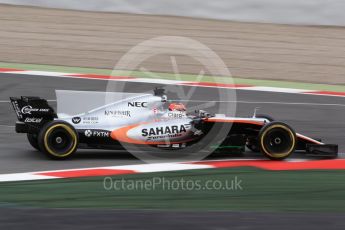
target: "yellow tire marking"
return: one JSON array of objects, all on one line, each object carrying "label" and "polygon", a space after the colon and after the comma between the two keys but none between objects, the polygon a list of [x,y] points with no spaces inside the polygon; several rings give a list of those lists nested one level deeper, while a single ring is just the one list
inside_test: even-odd
[{"label": "yellow tire marking", "polygon": [[[54,125],[47,130],[44,136],[44,145],[47,151],[52,155],[53,155],[57,157],[65,157],[69,155],[73,152],[77,145],[77,137],[74,131],[68,126],[64,124],[57,124],[55,125]],[[53,129],[58,128],[56,127],[61,127],[67,130],[68,133],[72,136],[73,140],[74,143],[72,148],[71,149],[71,150],[66,153],[61,155],[56,153],[52,150],[50,148],[48,144],[48,139],[47,139],[49,134],[51,133]]]},{"label": "yellow tire marking", "polygon": [[[281,125],[274,125],[270,127],[262,134],[261,142],[261,146],[265,153],[273,158],[281,158],[285,157],[291,153],[295,145],[296,139],[295,141],[295,137],[290,129],[285,126]],[[272,154],[268,152],[264,145],[264,138],[267,132],[274,128],[281,128],[287,131],[288,131],[293,143],[289,151],[282,153],[272,155]]]}]

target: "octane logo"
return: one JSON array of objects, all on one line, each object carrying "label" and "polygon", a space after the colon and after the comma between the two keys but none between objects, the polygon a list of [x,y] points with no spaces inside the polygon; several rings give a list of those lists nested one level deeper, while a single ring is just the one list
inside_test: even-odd
[{"label": "octane logo", "polygon": [[[235,89],[229,89],[213,88],[206,90],[200,87],[194,86],[185,87],[182,82],[210,82],[215,81],[221,83],[234,84],[229,68],[219,56],[207,46],[196,40],[185,37],[171,36],[160,36],[141,42],[129,50],[116,64],[111,75],[120,75],[118,71],[126,70],[126,72],[120,73],[127,76],[132,74],[131,71],[141,71],[151,78],[150,82],[158,84],[165,89],[165,93],[170,97],[168,102],[166,97],[162,97],[161,100],[147,103],[138,102],[128,102],[128,107],[142,107],[149,108],[154,116],[147,119],[154,119],[167,110],[168,104],[166,104],[161,107],[161,103],[169,102],[184,103],[187,107],[186,116],[171,113],[166,115],[165,118],[169,118],[169,122],[168,128],[162,127],[154,127],[141,130],[139,135],[146,138],[159,136],[166,145],[171,146],[173,145],[171,136],[185,134],[183,128],[181,129],[178,123],[172,121],[177,120],[186,119],[186,122],[195,117],[203,117],[201,110],[206,110],[215,114],[225,114],[231,117],[236,116],[236,104],[218,104],[221,102],[231,102],[236,101],[236,94]],[[189,130],[200,137],[200,141],[196,144],[191,143],[188,139],[179,138],[186,142],[181,144],[184,148],[174,150],[174,152],[167,152],[170,150],[163,150],[150,146],[141,145],[135,146],[126,143],[122,143],[123,147],[140,159],[147,162],[152,163],[172,161],[195,161],[203,159],[213,152],[212,145],[217,141],[222,141],[227,135],[231,127],[214,125],[201,136],[201,132],[197,126],[193,125]],[[106,91],[109,92],[138,92],[134,88],[133,83],[108,81]],[[140,84],[140,88],[144,89],[139,93],[146,94],[152,94],[153,88],[151,84]],[[162,76],[156,73],[171,70],[174,70],[168,75],[176,79],[173,80],[162,80]],[[195,74],[194,79],[188,78],[179,72],[186,73],[192,70]],[[107,94],[105,104],[113,103],[115,99],[111,94]],[[141,114],[132,114],[132,119],[140,119]],[[196,115],[192,114],[195,110],[199,111]],[[170,66],[165,68],[166,63]]]},{"label": "octane logo", "polygon": [[81,122],[81,118],[79,117],[74,117],[73,116],[72,121],[74,124],[79,124]]}]

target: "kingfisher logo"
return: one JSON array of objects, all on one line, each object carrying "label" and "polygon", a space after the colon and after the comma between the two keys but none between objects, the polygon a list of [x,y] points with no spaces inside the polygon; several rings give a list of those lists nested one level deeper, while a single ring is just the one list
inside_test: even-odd
[{"label": "kingfisher logo", "polygon": [[107,116],[122,117],[131,117],[131,115],[130,111],[117,111],[109,110],[105,110],[105,113],[103,113]]},{"label": "kingfisher logo", "polygon": [[128,102],[128,107],[141,107],[146,108],[147,106],[147,102]]},{"label": "kingfisher logo", "polygon": [[187,132],[185,125],[179,125],[181,126],[175,125],[171,125],[173,126],[158,127],[147,129],[142,129],[142,135],[143,137],[150,136],[161,136],[178,134]]},{"label": "kingfisher logo", "polygon": [[74,124],[79,124],[81,122],[81,118],[79,117],[74,117],[73,116],[72,121]]}]

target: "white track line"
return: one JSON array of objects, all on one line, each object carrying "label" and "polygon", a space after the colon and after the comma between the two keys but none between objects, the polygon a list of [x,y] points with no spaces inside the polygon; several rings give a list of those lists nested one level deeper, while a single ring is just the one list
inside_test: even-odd
[{"label": "white track line", "polygon": [[158,79],[142,78],[138,78],[134,77],[129,79],[128,78],[120,79],[118,78],[114,79],[93,77],[89,74],[71,73],[56,72],[38,71],[22,70],[20,71],[3,71],[0,73],[15,74],[18,76],[23,76],[27,75],[32,76],[55,77],[69,78],[73,78],[91,80],[104,80],[109,81],[130,82],[147,83],[154,84],[177,85],[181,86],[202,87],[221,88],[237,90],[242,90],[264,92],[289,93],[307,95],[322,96],[345,97],[345,95],[337,94],[327,94],[319,93],[319,90],[298,89],[290,88],[273,87],[265,86],[250,86],[244,87],[228,86],[224,86],[220,85],[216,86],[212,84],[210,85],[204,84],[200,85],[195,83],[199,82],[182,81],[176,80]]},{"label": "white track line", "polygon": [[0,125],[0,127],[13,128],[16,126],[4,125]]},{"label": "white track line", "polygon": [[[167,100],[170,102],[189,102],[202,103],[206,102],[217,103],[233,103],[252,104],[273,104],[292,105],[300,105],[319,106],[334,106],[345,107],[345,104],[322,103],[318,103],[300,102],[284,102],[276,101],[278,102],[260,101],[227,101],[221,100],[217,101],[217,100],[212,101],[198,100]],[[10,101],[0,100],[0,103],[10,103]],[[58,100],[46,100],[49,102],[55,102]]]},{"label": "white track line", "polygon": [[[106,177],[116,176],[123,175],[116,170],[127,170],[127,172],[123,172],[128,175],[133,174],[147,173],[158,172],[164,172],[186,170],[204,169],[221,168],[222,166],[215,164],[217,160],[208,160],[204,161],[183,162],[169,163],[163,163],[141,164],[130,165],[114,166],[108,166],[88,168],[82,168],[68,169],[32,172],[3,174],[0,174],[0,182],[19,181],[26,181],[70,178],[80,177],[99,176],[103,175],[97,174],[90,174],[89,175],[90,171],[105,170],[109,170],[109,171],[102,176]],[[292,164],[298,162],[311,162],[314,160],[304,159],[290,159],[287,161],[280,162],[283,164]],[[247,161],[254,160],[252,159],[222,159],[221,161],[227,162],[232,162],[236,161],[245,163]],[[269,160],[265,159],[253,159],[257,162],[263,161],[266,162]],[[246,165],[244,164],[241,166],[228,166],[229,168],[236,167],[242,167]],[[270,164],[277,164],[277,162],[271,161]],[[342,159],[331,160],[336,161],[340,160],[345,161]],[[77,176],[72,175],[77,171]],[[265,170],[277,170],[268,168]],[[258,166],[252,165],[249,167],[256,167]],[[321,163],[322,163],[322,160],[316,160]],[[327,159],[324,163],[328,163]],[[300,168],[299,170],[304,168]]]},{"label": "white track line", "polygon": [[[336,104],[318,103],[299,102],[271,102],[249,101],[207,101],[207,102],[222,103],[234,103],[253,104],[274,104],[293,105],[303,105],[320,106],[336,106],[345,107],[345,104]],[[205,100],[168,100],[172,102],[174,101],[183,102],[194,102],[199,103],[206,102]]]},{"label": "white track line", "polygon": [[257,91],[272,92],[289,93],[298,93],[296,94],[303,92],[313,92],[314,90],[301,89],[289,88],[274,87],[262,86],[254,86],[250,87],[239,87],[238,89],[248,90]]}]

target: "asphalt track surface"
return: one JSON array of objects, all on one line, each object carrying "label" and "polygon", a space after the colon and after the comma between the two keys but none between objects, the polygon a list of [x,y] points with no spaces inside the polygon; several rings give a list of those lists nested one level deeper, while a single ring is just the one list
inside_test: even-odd
[{"label": "asphalt track surface", "polygon": [[[0,158],[0,173],[12,173],[85,167],[107,166],[135,164],[142,162],[126,152],[95,150],[79,150],[73,159],[65,161],[57,161],[47,160],[45,156],[32,149],[26,139],[26,134],[16,134],[13,127],[16,120],[15,114],[8,100],[10,96],[39,96],[47,99],[56,100],[55,89],[95,91],[105,91],[108,81],[49,77],[8,74],[0,73]],[[340,152],[345,152],[345,121],[344,117],[345,111],[345,98],[324,96],[306,95],[237,90],[237,99],[241,103],[237,103],[236,116],[252,116],[255,107],[260,107],[259,113],[269,114],[278,120],[288,123],[298,132],[313,137],[320,137],[325,143],[338,143]],[[226,89],[183,87],[186,93],[195,90],[189,100],[204,101],[216,101],[220,99],[218,95],[225,93]],[[136,83],[130,83],[126,82],[123,88],[124,92],[151,92],[158,84]],[[234,106],[234,102],[222,102],[204,109],[214,112],[220,106]],[[168,88],[168,99],[185,99],[178,96]],[[195,106],[203,103],[195,101],[187,106]],[[262,157],[247,153],[247,157]],[[50,105],[56,106],[56,102],[51,100]],[[120,81],[112,84],[121,85]],[[88,103],[86,99],[81,103]],[[229,98],[232,101],[236,98]]]},{"label": "asphalt track surface", "polygon": [[[331,230],[336,229],[344,229],[345,225],[342,214],[328,213],[315,213],[311,214],[295,213],[263,213],[241,212],[196,212],[154,211],[146,210],[148,211],[106,210],[76,210],[66,209],[50,210],[47,214],[46,210],[40,209],[19,209],[6,210],[6,213],[0,209],[0,225],[1,229],[42,229],[47,228],[51,229],[58,225],[60,229],[73,229],[77,230],[82,229],[95,229],[95,224],[101,229],[144,229],[159,230],[163,229],[172,230],[178,229],[185,230],[193,229],[204,230],[208,229],[219,230],[232,229],[236,230],[247,229],[278,229],[282,230],[297,229],[327,229]],[[52,218],[49,223],[46,218]],[[252,227],[248,227],[250,222]]]},{"label": "asphalt track surface", "polygon": [[[133,211],[98,210],[59,210],[7,208],[0,210],[0,228],[25,229],[34,229],[46,227],[63,229],[73,227],[73,229],[93,229],[97,226],[102,229],[227,229],[277,229],[289,229],[298,225],[300,229],[344,229],[343,214],[272,213],[202,212],[195,211],[191,212]],[[11,173],[84,167],[134,164],[143,162],[124,152],[80,150],[73,159],[66,161],[55,161],[49,160],[31,148],[23,134],[16,134],[13,127],[16,117],[8,101],[10,96],[30,95],[55,100],[55,89],[73,90],[104,91],[108,82],[104,81],[77,79],[65,79],[50,77],[7,74],[1,73],[0,79],[0,173]],[[322,96],[246,91],[237,90],[237,97],[238,102],[236,115],[241,116],[251,116],[255,107],[260,107],[260,113],[266,113],[293,126],[298,132],[315,137],[321,137],[325,142],[339,144],[340,152],[345,152],[345,118],[345,98]],[[201,88],[196,88],[191,100],[209,101],[218,100],[218,94],[227,89]],[[158,85],[152,84],[126,83],[125,92],[148,92]],[[218,106],[230,106],[234,104],[223,102],[209,108],[211,112]],[[168,92],[171,100],[177,95]],[[246,153],[247,157],[252,157],[252,153]],[[188,91],[191,87],[183,87]],[[295,153],[295,157],[303,157]],[[52,100],[51,105],[57,105]],[[254,157],[262,158],[259,154]]]}]

